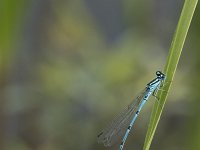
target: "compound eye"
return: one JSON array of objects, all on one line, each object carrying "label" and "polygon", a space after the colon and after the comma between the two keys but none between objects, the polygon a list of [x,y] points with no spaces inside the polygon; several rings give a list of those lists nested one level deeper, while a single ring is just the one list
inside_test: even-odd
[{"label": "compound eye", "polygon": [[157,71],[156,74],[157,76],[161,76],[161,72],[159,71]]}]

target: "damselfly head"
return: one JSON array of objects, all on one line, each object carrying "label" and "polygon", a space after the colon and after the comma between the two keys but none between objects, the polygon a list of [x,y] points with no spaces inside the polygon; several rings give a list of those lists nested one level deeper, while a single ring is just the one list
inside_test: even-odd
[{"label": "damselfly head", "polygon": [[156,74],[158,79],[163,80],[166,78],[165,73],[164,75],[161,71],[157,71]]}]

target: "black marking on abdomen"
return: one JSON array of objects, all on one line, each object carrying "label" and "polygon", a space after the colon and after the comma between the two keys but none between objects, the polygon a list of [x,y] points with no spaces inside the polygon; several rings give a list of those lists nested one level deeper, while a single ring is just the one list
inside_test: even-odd
[{"label": "black marking on abdomen", "polygon": [[121,142],[120,146],[121,144],[121,147],[124,143],[125,142]]},{"label": "black marking on abdomen", "polygon": [[139,113],[139,111],[136,111],[137,116]]},{"label": "black marking on abdomen", "polygon": [[131,130],[131,126],[129,125],[127,129]]}]

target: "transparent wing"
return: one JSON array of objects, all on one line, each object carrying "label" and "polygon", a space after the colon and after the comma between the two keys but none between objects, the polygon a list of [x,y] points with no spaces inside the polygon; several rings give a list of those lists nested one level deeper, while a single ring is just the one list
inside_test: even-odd
[{"label": "transparent wing", "polygon": [[104,144],[104,146],[110,146],[114,145],[117,141],[122,140],[122,136],[123,137],[128,126],[131,120],[131,119],[135,113],[143,98],[146,94],[146,89],[144,89],[130,104],[126,107],[125,108],[121,113],[117,115],[109,125],[103,130],[102,131],[98,136],[98,142]]}]

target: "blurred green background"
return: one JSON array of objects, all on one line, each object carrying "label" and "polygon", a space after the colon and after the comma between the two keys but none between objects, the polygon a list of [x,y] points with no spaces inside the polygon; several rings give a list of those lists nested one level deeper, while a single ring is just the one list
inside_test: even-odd
[{"label": "blurred green background", "polygon": [[[118,113],[130,102],[132,98],[140,92],[150,80],[155,77],[155,71],[163,69],[173,35],[183,4],[184,0],[155,0],[151,1],[143,0],[101,0],[97,1],[89,0],[20,0],[16,1],[10,0],[0,0],[0,150],[102,150],[106,149],[103,145],[97,143],[97,135],[107,124]],[[200,150],[200,91],[200,61],[199,57],[200,37],[200,8],[198,4],[188,35],[172,87],[170,91],[167,103],[162,116],[151,147],[154,150]],[[157,102],[152,97],[143,109],[125,145],[125,149],[142,149],[153,103]],[[115,150],[117,145],[107,149]]]}]

